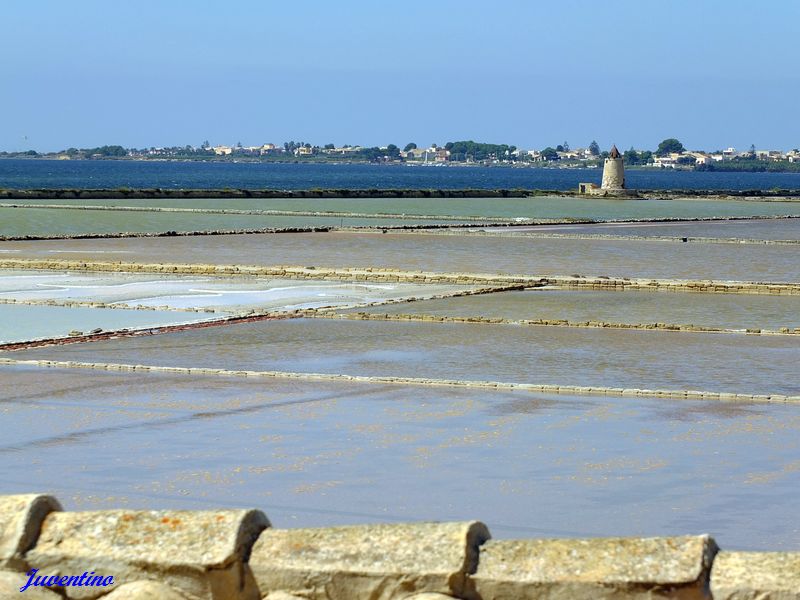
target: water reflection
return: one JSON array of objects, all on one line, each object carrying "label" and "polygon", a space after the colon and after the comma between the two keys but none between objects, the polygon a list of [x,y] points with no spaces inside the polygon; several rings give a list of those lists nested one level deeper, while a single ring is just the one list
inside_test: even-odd
[{"label": "water reflection", "polygon": [[[714,405],[704,402],[592,397],[583,398],[466,390],[236,379],[18,368],[4,368],[0,400],[5,400],[0,425],[6,434],[0,473],[7,493],[46,489],[59,496],[69,509],[252,506],[264,509],[276,526],[315,526],[382,521],[484,519],[496,537],[618,535],[664,535],[709,532],[728,549],[800,550],[797,524],[800,511],[795,500],[800,474],[794,467],[800,446],[800,407],[785,405]],[[22,396],[52,396],[49,403],[21,402]]]},{"label": "water reflection", "polygon": [[796,395],[800,390],[795,373],[800,356],[800,343],[792,336],[747,336],[674,332],[445,323],[359,321],[335,321],[316,319],[287,320],[249,323],[142,338],[101,341],[86,344],[28,350],[16,353],[14,357],[172,366],[193,366],[236,370],[317,372],[356,375],[521,382],[542,384],[700,390],[724,392]]},{"label": "water reflection", "polygon": [[363,309],[353,309],[344,312],[366,312],[376,314],[403,314],[499,318],[518,320],[534,319],[565,320],[573,322],[598,321],[644,324],[656,323],[689,324],[742,330],[748,328],[771,329],[800,327],[800,296],[787,296],[654,292],[626,292],[575,290],[540,289],[536,290],[507,292],[486,295],[429,300]]},{"label": "water reflection", "polygon": [[53,250],[68,251],[69,260],[102,260],[102,253],[124,251],[125,260],[149,263],[195,263],[199,261],[217,264],[300,265],[334,267],[383,267],[444,272],[468,272],[545,275],[568,275],[572,274],[662,278],[800,282],[800,269],[796,246],[716,244],[682,244],[671,242],[581,239],[542,239],[523,236],[509,237],[338,232],[340,233],[186,237],[162,238],[157,245],[143,239],[67,240],[32,242],[0,242],[0,248],[21,251],[14,254],[15,258],[54,258]]}]

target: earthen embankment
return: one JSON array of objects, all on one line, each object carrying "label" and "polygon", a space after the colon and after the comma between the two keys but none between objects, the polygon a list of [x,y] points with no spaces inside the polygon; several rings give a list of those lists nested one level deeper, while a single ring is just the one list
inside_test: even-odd
[{"label": "earthen embankment", "polygon": [[350,268],[339,268],[304,266],[274,266],[210,264],[77,261],[54,259],[9,259],[0,259],[0,269],[20,269],[82,271],[234,276],[241,275],[306,280],[326,280],[391,283],[431,283],[489,287],[515,286],[532,287],[550,286],[567,289],[658,291],[787,295],[800,295],[800,282],[773,282],[706,280],[687,280],[644,278],[625,278],[574,274],[569,276],[524,274],[505,275],[461,272],[449,273],[366,267]]}]

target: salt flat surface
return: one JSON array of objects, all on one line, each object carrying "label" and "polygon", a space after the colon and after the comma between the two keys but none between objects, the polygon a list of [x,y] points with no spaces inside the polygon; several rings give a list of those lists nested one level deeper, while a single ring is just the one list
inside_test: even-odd
[{"label": "salt flat surface", "polygon": [[252,308],[264,310],[287,310],[328,306],[348,306],[412,296],[430,296],[468,288],[442,285],[423,286],[411,284],[385,283],[350,283],[331,281],[303,281],[248,277],[224,277],[173,275],[160,275],[102,272],[93,273],[45,271],[24,271],[0,270],[0,298],[29,301],[49,300],[118,303],[134,306],[184,308],[208,308],[235,312]]},{"label": "salt flat surface", "polygon": [[800,551],[800,505],[796,502],[800,476],[800,406],[538,395],[521,393],[195,377],[2,367],[0,394],[0,476],[5,494],[40,490],[55,494],[68,510],[249,507],[264,509],[276,527],[327,526],[373,522],[482,519],[497,538],[678,535],[709,533],[726,549]]},{"label": "salt flat surface", "polygon": [[365,312],[377,314],[406,314],[463,317],[479,316],[514,320],[537,319],[563,319],[575,322],[594,321],[647,324],[654,323],[689,324],[735,329],[757,328],[761,329],[800,328],[800,296],[656,292],[650,291],[610,291],[543,289],[504,292],[482,295],[426,300],[361,309],[349,309],[343,312]]},{"label": "salt flat surface", "polygon": [[148,365],[219,368],[238,370],[269,370],[515,382],[545,384],[660,389],[680,389],[763,394],[800,394],[797,366],[800,362],[800,341],[792,336],[745,336],[725,334],[567,328],[480,324],[295,319],[241,324],[142,338],[112,340],[60,347],[35,349],[15,353],[14,357],[95,362],[117,362]]},{"label": "salt flat surface", "polygon": [[108,260],[228,264],[301,265],[335,267],[389,267],[414,270],[525,274],[595,275],[662,278],[778,281],[800,282],[800,250],[795,246],[680,243],[627,240],[541,239],[523,236],[508,237],[373,233],[333,232],[323,233],[159,238],[157,242],[147,239],[66,240],[30,242],[0,242],[0,251],[12,258],[55,258],[75,260]]}]

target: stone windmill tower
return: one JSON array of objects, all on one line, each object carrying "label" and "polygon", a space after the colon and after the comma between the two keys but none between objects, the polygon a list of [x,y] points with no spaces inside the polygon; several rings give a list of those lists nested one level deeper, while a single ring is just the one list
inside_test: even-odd
[{"label": "stone windmill tower", "polygon": [[625,180],[624,173],[623,158],[614,144],[609,154],[609,157],[604,160],[604,165],[601,186],[601,190],[621,190],[625,189]]}]

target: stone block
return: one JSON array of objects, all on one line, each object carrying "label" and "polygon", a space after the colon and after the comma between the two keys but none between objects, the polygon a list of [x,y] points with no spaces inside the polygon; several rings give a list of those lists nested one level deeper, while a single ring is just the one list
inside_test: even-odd
[{"label": "stone block", "polygon": [[21,572],[0,570],[0,598],[6,599],[35,600],[57,600],[62,599],[60,595],[46,588],[36,587],[28,587],[21,596],[20,589],[25,586],[29,579],[26,575]]},{"label": "stone block", "polygon": [[766,552],[727,552],[723,551],[716,556],[711,573],[711,592],[714,600],[800,600],[800,553]]},{"label": "stone block", "polygon": [[188,600],[187,597],[165,584],[153,581],[144,580],[125,584],[115,588],[112,592],[102,598],[105,600]]},{"label": "stone block", "polygon": [[18,571],[27,571],[27,565],[23,557],[26,552],[35,544],[39,534],[42,522],[49,513],[62,510],[59,502],[51,496],[36,494],[16,495],[0,496],[0,568],[4,568]]},{"label": "stone block", "polygon": [[666,538],[623,538],[556,540],[530,540],[489,542],[482,548],[478,572],[473,578],[481,600],[573,600],[650,599],[659,598],[692,599],[708,598],[708,578],[712,560],[717,548],[713,540],[707,536]]},{"label": "stone block", "polygon": [[437,593],[459,597],[470,597],[468,575],[475,572],[478,562],[479,546],[491,537],[486,526],[479,522],[444,523],[389,524],[313,529],[268,530],[260,537],[253,550],[250,565],[263,596],[282,591],[314,600],[354,600],[358,599],[383,600],[403,598],[422,593]]},{"label": "stone block", "polygon": [[[199,511],[114,511],[53,512],[43,521],[38,543],[25,557],[30,566],[47,575],[79,575],[86,571],[94,571],[99,575],[112,575],[117,586],[143,580],[157,581],[174,588],[192,600],[258,599],[258,591],[246,564],[253,544],[262,530],[270,526],[262,511],[250,510]],[[108,591],[107,588],[65,587],[64,592],[68,598],[90,599]]]},{"label": "stone block", "polygon": [[305,598],[291,594],[281,591],[270,593],[262,600],[306,600]]}]

